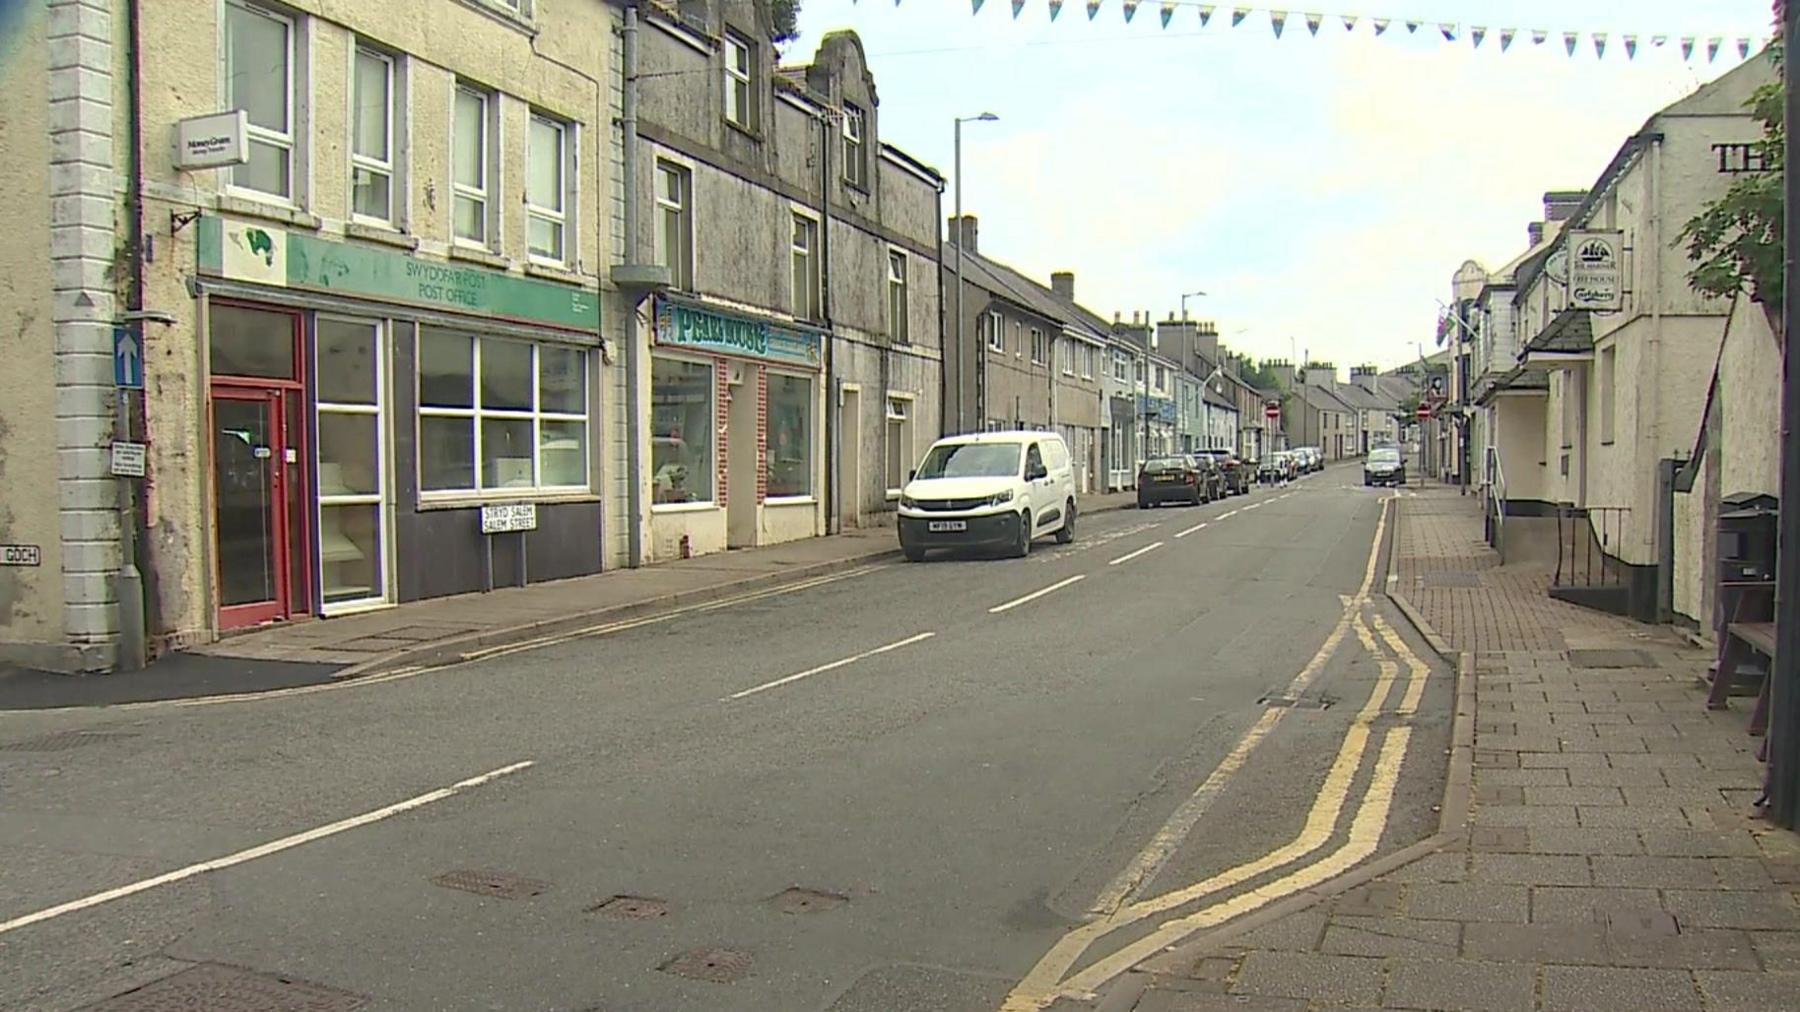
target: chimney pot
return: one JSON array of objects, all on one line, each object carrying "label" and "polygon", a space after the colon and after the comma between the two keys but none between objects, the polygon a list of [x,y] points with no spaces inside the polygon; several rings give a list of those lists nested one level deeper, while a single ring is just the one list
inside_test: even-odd
[{"label": "chimney pot", "polygon": [[1074,273],[1066,271],[1059,271],[1051,274],[1051,288],[1059,296],[1070,301],[1074,301]]}]

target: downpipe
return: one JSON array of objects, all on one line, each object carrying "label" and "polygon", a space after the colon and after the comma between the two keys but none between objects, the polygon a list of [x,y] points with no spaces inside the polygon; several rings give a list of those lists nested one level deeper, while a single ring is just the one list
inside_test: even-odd
[{"label": "downpipe", "polygon": [[[633,304],[626,315],[624,340],[626,367],[626,391],[628,503],[627,567],[640,569],[645,563],[643,539],[645,522],[644,497],[645,476],[643,445],[646,439],[642,393],[644,365],[639,328],[639,305]],[[634,2],[625,7],[622,46],[622,90],[621,103],[623,211],[625,240],[624,263],[635,263],[641,239],[640,224],[638,108],[639,92],[638,55],[639,9]]]}]

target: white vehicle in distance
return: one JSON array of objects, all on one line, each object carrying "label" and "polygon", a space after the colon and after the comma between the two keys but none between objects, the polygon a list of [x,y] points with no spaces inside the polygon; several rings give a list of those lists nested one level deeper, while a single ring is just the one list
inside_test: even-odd
[{"label": "white vehicle in distance", "polygon": [[970,434],[942,438],[932,445],[902,491],[897,527],[900,544],[907,559],[920,562],[931,549],[1001,548],[1016,558],[1028,555],[1033,538],[1053,533],[1060,544],[1074,539],[1077,509],[1072,460],[1064,439],[1052,432],[1014,431]]}]

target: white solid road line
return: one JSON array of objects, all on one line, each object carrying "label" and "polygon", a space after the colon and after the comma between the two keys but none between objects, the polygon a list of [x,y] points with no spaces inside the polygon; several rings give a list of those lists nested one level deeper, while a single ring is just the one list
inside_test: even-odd
[{"label": "white solid road line", "polygon": [[926,632],[845,658],[756,686],[731,695],[722,701],[731,701],[740,699],[855,663],[865,659],[908,646],[934,637],[936,633]]},{"label": "white solid road line", "polygon": [[1086,578],[1086,574],[1079,574],[1001,605],[993,607],[988,610],[990,614],[1000,614],[1037,599],[1078,582]]},{"label": "white solid road line", "polygon": [[1121,557],[1113,560],[1108,564],[1111,566],[1117,566],[1133,560],[1159,548],[1164,546],[1164,542],[1159,541]]},{"label": "white solid road line", "polygon": [[1208,522],[1202,522],[1174,535],[1177,538],[1183,538],[1209,526]]},{"label": "white solid road line", "polygon": [[158,887],[247,862],[382,820],[453,796],[461,792],[533,766],[534,762],[527,759],[397,803],[218,858],[202,862],[12,919],[0,923],[0,935],[38,923],[97,906]]}]

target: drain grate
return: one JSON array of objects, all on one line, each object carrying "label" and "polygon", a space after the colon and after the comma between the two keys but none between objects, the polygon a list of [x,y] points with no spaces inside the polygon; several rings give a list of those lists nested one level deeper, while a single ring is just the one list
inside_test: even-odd
[{"label": "drain grate", "polygon": [[549,883],[531,879],[500,871],[473,869],[450,870],[430,879],[435,884],[443,887],[497,898],[514,899],[539,895],[549,887]]},{"label": "drain grate", "polygon": [[841,894],[797,887],[793,887],[771,897],[769,903],[781,913],[792,915],[819,913],[835,909],[849,902],[848,897]]},{"label": "drain grate", "polygon": [[1586,668],[1618,668],[1651,667],[1655,666],[1654,661],[1644,651],[1632,649],[1572,649],[1566,652],[1571,666]]},{"label": "drain grate", "polygon": [[668,916],[671,911],[667,902],[657,898],[626,895],[615,895],[588,909],[590,913],[596,913],[611,919],[641,921],[654,920]]},{"label": "drain grate", "polygon": [[722,948],[702,948],[688,951],[674,957],[658,967],[659,971],[693,979],[721,983],[730,983],[740,980],[747,975],[752,963],[752,956],[745,951]]},{"label": "drain grate", "polygon": [[367,999],[362,995],[278,975],[267,975],[220,964],[200,964],[133,990],[86,1007],[87,1012],[193,1012],[348,1012],[362,1007]]},{"label": "drain grate", "polygon": [[46,753],[67,751],[86,745],[136,737],[135,733],[121,732],[67,731],[0,745],[0,751]]}]

